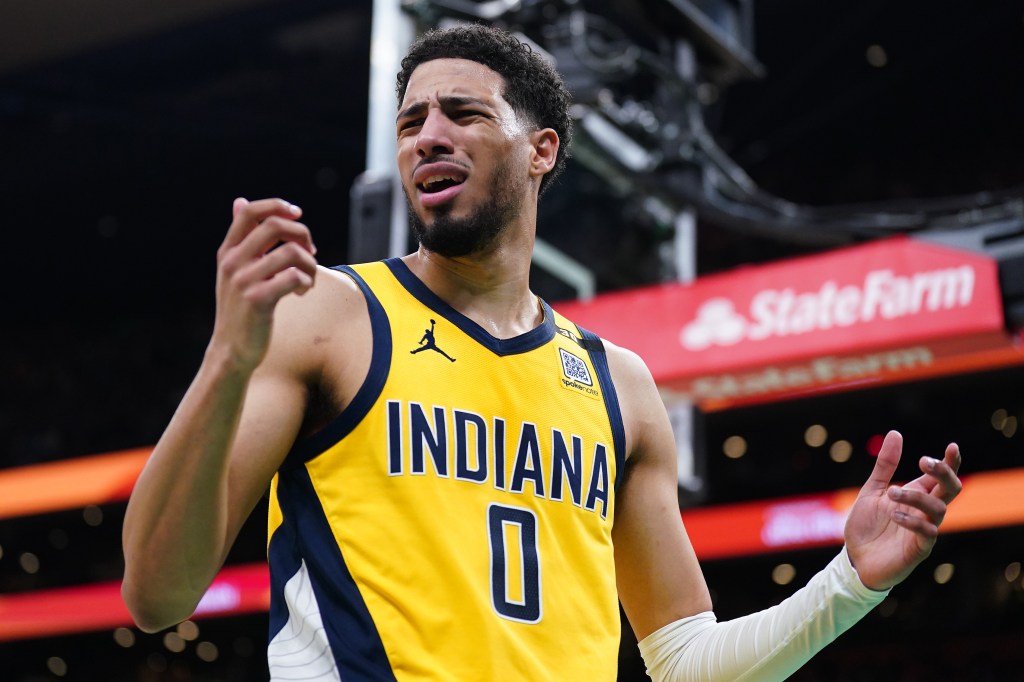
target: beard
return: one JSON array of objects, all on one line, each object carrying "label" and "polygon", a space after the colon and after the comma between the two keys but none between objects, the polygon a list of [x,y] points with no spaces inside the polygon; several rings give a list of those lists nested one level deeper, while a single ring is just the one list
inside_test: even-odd
[{"label": "beard", "polygon": [[507,159],[494,173],[487,202],[478,206],[465,217],[453,217],[451,203],[434,208],[434,218],[428,226],[416,213],[407,197],[409,212],[409,226],[419,243],[426,249],[444,257],[455,258],[481,252],[491,246],[519,213],[525,192],[525,179],[516,181],[511,170],[511,165]]}]

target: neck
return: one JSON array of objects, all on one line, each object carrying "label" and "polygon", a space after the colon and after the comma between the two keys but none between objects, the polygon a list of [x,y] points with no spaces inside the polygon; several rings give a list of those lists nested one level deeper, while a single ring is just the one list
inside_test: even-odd
[{"label": "neck", "polygon": [[527,332],[542,323],[543,313],[536,298],[529,289],[530,260],[533,243],[533,232],[511,231],[510,239],[499,239],[499,243],[483,252],[457,258],[448,258],[420,247],[415,253],[405,256],[403,260],[410,269],[427,287],[455,309],[478,324],[496,338],[507,339]]}]

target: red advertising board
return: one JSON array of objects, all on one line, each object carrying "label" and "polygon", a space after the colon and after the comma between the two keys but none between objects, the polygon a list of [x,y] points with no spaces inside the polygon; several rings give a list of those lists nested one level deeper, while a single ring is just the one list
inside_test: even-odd
[{"label": "red advertising board", "polygon": [[644,358],[660,386],[711,409],[811,392],[1024,362],[1024,356],[1005,330],[996,262],[985,256],[902,237],[898,237],[811,256],[745,268],[701,278],[690,284],[672,283],[604,295],[587,302],[572,301],[554,306],[570,319]]}]

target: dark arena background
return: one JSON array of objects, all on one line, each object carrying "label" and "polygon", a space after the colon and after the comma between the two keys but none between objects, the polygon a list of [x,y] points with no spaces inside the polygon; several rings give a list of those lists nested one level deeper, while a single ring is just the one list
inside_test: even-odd
[{"label": "dark arena background", "polygon": [[[906,263],[884,249],[964,256],[989,278],[973,280],[971,305],[988,305],[987,321],[962,330],[932,327],[897,340],[920,352],[907,362],[862,319],[850,321],[826,359],[785,355],[825,327],[821,311],[804,337],[794,313],[783,320],[793,343],[777,356],[757,355],[753,341],[737,341],[710,374],[686,373],[684,348],[659,346],[646,356],[673,407],[684,473],[679,499],[722,619],[776,604],[827,562],[839,547],[835,529],[849,494],[868,475],[880,436],[892,427],[903,431],[910,461],[959,441],[966,487],[932,556],[876,610],[792,677],[798,681],[1024,681],[1024,360],[1017,331],[1024,320],[1024,7],[1020,0],[907,1],[697,0],[393,1],[393,11],[418,28],[456,20],[486,20],[521,32],[556,60],[576,98],[577,142],[571,168],[543,202],[538,232],[549,258],[536,261],[535,290],[547,300],[612,318],[601,333],[616,341],[615,304],[650,291],[690,301],[695,296],[766,286],[822,307],[839,295],[820,282],[803,289],[786,279],[803,263],[883,249],[863,272],[901,272]],[[303,207],[324,265],[378,257],[390,215],[368,168],[372,14],[388,3],[350,0],[182,0],[160,3],[5,0],[0,6],[0,187],[5,242],[0,437],[0,677],[7,682],[266,680],[265,508],[258,508],[195,619],[153,636],[132,628],[117,593],[122,570],[120,529],[130,485],[197,369],[212,327],[214,260],[235,197],[281,196]],[[620,680],[646,679],[629,627],[624,625]],[[665,330],[650,317],[637,342]]]}]

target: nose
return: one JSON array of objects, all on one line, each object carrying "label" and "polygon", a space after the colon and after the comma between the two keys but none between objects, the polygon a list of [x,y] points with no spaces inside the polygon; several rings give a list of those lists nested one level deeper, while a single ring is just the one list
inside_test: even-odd
[{"label": "nose", "polygon": [[451,135],[451,120],[442,112],[434,110],[429,111],[416,138],[416,153],[422,158],[427,158],[438,154],[453,153],[453,146]]}]

